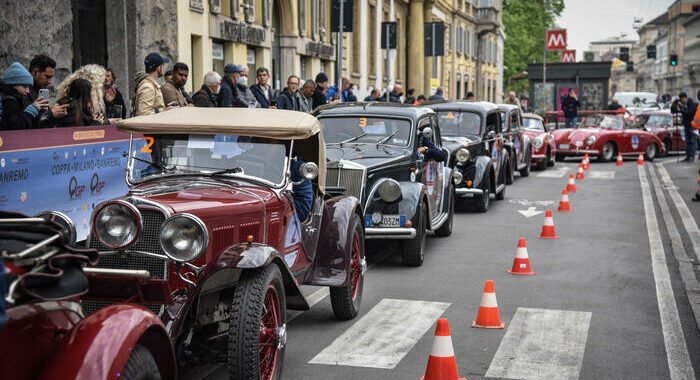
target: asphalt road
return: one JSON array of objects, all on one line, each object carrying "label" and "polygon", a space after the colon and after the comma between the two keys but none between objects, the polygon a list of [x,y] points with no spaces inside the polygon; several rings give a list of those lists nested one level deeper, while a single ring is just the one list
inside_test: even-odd
[{"label": "asphalt road", "polygon": [[[560,163],[544,172],[533,171],[529,178],[516,178],[515,184],[507,188],[506,201],[493,201],[487,214],[474,213],[463,207],[456,213],[453,235],[448,238],[429,237],[424,265],[417,268],[402,267],[399,253],[393,254],[391,244],[369,254],[361,315],[350,321],[335,321],[329,300],[320,288],[307,287],[304,292],[319,300],[308,312],[292,314],[283,371],[283,379],[418,379],[423,375],[432,346],[436,320],[440,317],[448,318],[459,375],[472,380],[486,378],[656,379],[700,377],[700,333],[693,308],[700,309],[699,261],[692,261],[700,251],[700,234],[696,233],[700,218],[700,203],[688,202],[696,190],[697,164],[677,164],[673,157],[639,169],[631,159],[622,167],[594,162],[583,181],[577,181],[577,193],[569,195],[573,213],[554,212],[569,172],[575,173],[574,162]],[[471,327],[479,307],[485,280],[494,280],[500,315],[506,329],[480,329]],[[511,267],[519,237],[525,237],[534,276],[515,276],[504,271]],[[528,218],[517,211],[541,212],[552,208],[558,240],[536,239],[544,220],[544,212]],[[224,378],[224,370],[206,377]]]}]

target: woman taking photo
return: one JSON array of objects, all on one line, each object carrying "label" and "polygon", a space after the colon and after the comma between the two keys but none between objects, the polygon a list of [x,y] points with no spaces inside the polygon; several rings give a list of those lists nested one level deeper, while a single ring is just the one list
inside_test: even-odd
[{"label": "woman taking photo", "polygon": [[66,116],[59,120],[58,127],[71,127],[80,126],[99,125],[104,123],[104,117],[100,114],[98,115],[94,114],[91,101],[91,87],[90,82],[84,79],[76,79],[70,85],[68,94],[58,101],[59,104],[68,104],[67,112]]}]

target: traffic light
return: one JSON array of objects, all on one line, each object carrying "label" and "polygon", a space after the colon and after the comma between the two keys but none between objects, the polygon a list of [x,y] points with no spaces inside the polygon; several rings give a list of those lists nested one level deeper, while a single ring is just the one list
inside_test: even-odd
[{"label": "traffic light", "polygon": [[648,45],[646,46],[647,52],[647,59],[655,59],[656,57],[656,45]]},{"label": "traffic light", "polygon": [[630,61],[628,61],[626,67],[626,72],[633,72],[634,70],[634,62]]},{"label": "traffic light", "polygon": [[628,62],[629,60],[629,48],[627,47],[620,47],[620,51],[619,58],[621,61]]},{"label": "traffic light", "polygon": [[677,66],[678,62],[678,55],[676,54],[670,54],[669,58],[670,56],[669,62],[670,66]]}]

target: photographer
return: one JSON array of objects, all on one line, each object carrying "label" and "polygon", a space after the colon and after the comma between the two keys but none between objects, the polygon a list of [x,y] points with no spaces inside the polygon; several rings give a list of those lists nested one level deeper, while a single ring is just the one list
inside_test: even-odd
[{"label": "photographer", "polygon": [[671,107],[671,113],[678,113],[682,114],[686,144],[686,156],[683,162],[692,162],[694,161],[697,148],[697,130],[693,127],[692,123],[698,108],[698,104],[694,100],[689,98],[685,92],[680,92],[678,100],[674,101]]},{"label": "photographer", "polygon": [[106,113],[109,118],[126,118],[127,108],[123,97],[121,93],[114,84],[114,80],[116,79],[112,70],[113,69],[106,69],[104,91],[104,100],[106,108]]}]

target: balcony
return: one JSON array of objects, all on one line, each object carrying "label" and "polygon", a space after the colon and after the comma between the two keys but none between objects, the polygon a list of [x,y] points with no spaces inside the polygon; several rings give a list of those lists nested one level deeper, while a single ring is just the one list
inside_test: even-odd
[{"label": "balcony", "polygon": [[492,31],[494,32],[501,27],[501,22],[499,18],[499,10],[491,3],[487,1],[483,1],[480,5],[476,10],[477,22],[477,33],[481,34],[485,32]]}]

